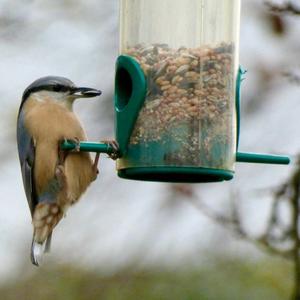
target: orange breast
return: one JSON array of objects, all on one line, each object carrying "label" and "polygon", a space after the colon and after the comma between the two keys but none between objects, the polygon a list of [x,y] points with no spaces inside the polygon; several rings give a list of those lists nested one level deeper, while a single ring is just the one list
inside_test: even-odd
[{"label": "orange breast", "polygon": [[[42,193],[46,188],[48,183],[54,176],[58,158],[58,149],[60,141],[64,138],[86,140],[86,135],[78,119],[74,113],[65,107],[52,101],[47,101],[43,102],[37,101],[34,97],[30,97],[24,105],[25,119],[25,125],[35,142],[36,149],[34,174],[36,190],[38,194]],[[94,178],[92,167],[92,161],[89,153],[69,153],[65,162],[65,169],[68,185],[68,195],[76,201]]]}]

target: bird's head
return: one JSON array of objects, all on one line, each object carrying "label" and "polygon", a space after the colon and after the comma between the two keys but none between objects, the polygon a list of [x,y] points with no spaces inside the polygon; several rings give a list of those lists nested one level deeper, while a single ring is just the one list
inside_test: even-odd
[{"label": "bird's head", "polygon": [[55,101],[69,108],[71,108],[74,101],[79,98],[89,98],[101,95],[101,91],[96,89],[84,87],[80,87],[76,86],[73,82],[68,79],[63,77],[53,76],[46,76],[38,79],[31,84],[27,87],[23,94],[21,106],[30,96],[34,95],[37,100],[42,101],[48,100],[49,101]]}]

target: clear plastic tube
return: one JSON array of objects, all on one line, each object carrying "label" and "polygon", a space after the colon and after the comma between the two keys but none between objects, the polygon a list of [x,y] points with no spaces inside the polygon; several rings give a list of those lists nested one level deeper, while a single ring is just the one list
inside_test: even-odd
[{"label": "clear plastic tube", "polygon": [[133,57],[140,65],[147,79],[147,96],[140,112],[131,137],[128,150],[137,153],[144,153],[140,157],[136,155],[120,162],[119,168],[158,166],[181,166],[220,169],[233,171],[236,154],[236,116],[235,105],[236,81],[238,70],[238,63],[240,8],[240,0],[121,0],[120,27],[120,53]]}]

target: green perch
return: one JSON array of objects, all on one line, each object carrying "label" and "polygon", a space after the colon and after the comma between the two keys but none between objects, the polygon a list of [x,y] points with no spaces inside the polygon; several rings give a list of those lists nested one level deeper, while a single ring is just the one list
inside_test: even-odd
[{"label": "green perch", "polygon": [[290,164],[290,158],[286,156],[272,155],[268,154],[250,153],[237,152],[236,157],[236,161],[239,162],[254,163],[273,164],[287,165]]},{"label": "green perch", "polygon": [[[85,152],[93,152],[110,154],[115,153],[115,151],[111,145],[107,143],[103,142],[104,143],[94,142],[80,142],[79,145],[79,150]],[[70,151],[75,149],[77,145],[76,144],[76,143],[69,141],[64,141],[61,145],[61,149],[64,150],[68,150]]]},{"label": "green perch", "polygon": [[[273,155],[265,154],[249,153],[237,152],[236,157],[237,162],[257,163],[270,164],[275,164],[288,165],[290,162],[290,158],[286,156]],[[89,142],[80,142],[80,151],[89,152],[93,152],[111,154],[115,152],[115,151],[111,145],[107,143]],[[74,150],[76,147],[76,143],[69,141],[64,141],[61,146],[62,150]]]}]

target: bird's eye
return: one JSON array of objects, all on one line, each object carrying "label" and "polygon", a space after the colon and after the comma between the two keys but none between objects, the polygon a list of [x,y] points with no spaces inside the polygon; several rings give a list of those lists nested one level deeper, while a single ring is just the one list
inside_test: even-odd
[{"label": "bird's eye", "polygon": [[54,85],[53,87],[53,91],[57,92],[61,92],[63,89],[64,88],[60,85]]}]

